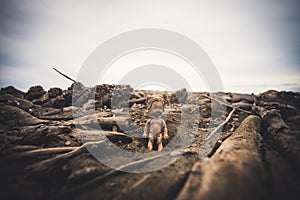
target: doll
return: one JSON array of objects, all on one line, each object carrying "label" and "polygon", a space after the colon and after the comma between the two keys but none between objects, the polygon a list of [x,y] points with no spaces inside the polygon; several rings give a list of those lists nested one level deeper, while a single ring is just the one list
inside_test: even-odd
[{"label": "doll", "polygon": [[157,149],[158,151],[162,151],[163,147],[162,140],[162,136],[165,140],[169,138],[168,134],[168,130],[165,122],[161,117],[163,113],[164,109],[164,100],[162,97],[158,96],[153,96],[148,102],[148,106],[149,114],[151,118],[147,120],[146,125],[144,129],[144,133],[143,136],[144,138],[148,137],[148,141],[147,148],[152,151],[154,143],[155,141],[157,144]]}]

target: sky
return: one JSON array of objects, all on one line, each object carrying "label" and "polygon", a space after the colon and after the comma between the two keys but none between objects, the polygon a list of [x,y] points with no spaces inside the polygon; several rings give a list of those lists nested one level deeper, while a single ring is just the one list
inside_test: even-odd
[{"label": "sky", "polygon": [[[46,89],[53,87],[67,88],[72,83],[51,69],[55,67],[75,79],[88,56],[100,45],[114,36],[129,31],[144,28],[158,28],[170,30],[185,35],[202,47],[213,62],[221,78],[225,91],[230,92],[255,93],[263,92],[269,89],[295,91],[300,92],[300,0],[231,0],[216,1],[208,0],[155,0],[151,1],[141,0],[88,0],[84,1],[74,0],[25,0],[21,1],[11,0],[0,0],[0,87],[11,85],[25,91],[32,85],[41,85]],[[169,55],[144,51],[129,55],[115,62],[103,79],[99,80],[99,83],[118,83],[126,71],[139,66],[149,64],[162,64],[179,71],[186,71],[186,64]],[[206,89],[201,79],[187,73],[185,77],[199,91]],[[118,68],[122,66],[123,71]]]}]

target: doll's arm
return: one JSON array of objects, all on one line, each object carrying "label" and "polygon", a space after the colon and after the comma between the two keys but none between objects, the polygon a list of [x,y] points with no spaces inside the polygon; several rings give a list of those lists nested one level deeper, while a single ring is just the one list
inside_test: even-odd
[{"label": "doll's arm", "polygon": [[150,119],[148,119],[144,128],[144,130],[143,137],[146,138],[147,137],[150,124]]},{"label": "doll's arm", "polygon": [[163,124],[163,128],[164,126],[163,130],[164,134],[163,132],[163,136],[166,140],[167,139],[169,138],[168,131],[166,124],[164,120],[162,120]]}]

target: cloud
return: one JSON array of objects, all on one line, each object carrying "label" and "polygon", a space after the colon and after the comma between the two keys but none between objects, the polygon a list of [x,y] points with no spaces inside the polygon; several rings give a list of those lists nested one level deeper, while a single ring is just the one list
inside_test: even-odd
[{"label": "cloud", "polygon": [[[285,84],[289,83],[299,85],[299,79],[293,77],[300,75],[300,61],[298,56],[300,51],[299,26],[300,17],[298,13],[299,3],[294,0],[281,1],[277,0],[248,1],[232,0],[219,2],[191,0],[187,2],[179,1],[96,1],[39,1],[35,0],[30,2],[22,1],[4,1],[1,6],[0,35],[0,56],[1,86],[12,84],[22,89],[38,83],[43,85],[47,88],[52,87],[54,83],[59,87],[68,87],[71,83],[52,71],[51,67],[56,67],[75,78],[81,66],[90,53],[100,44],[113,36],[126,31],[146,27],[163,28],[179,32],[191,38],[204,48],[217,67],[224,83],[225,90],[251,92],[258,92],[270,87],[275,89],[288,88]],[[266,87],[260,86],[265,83]]]}]

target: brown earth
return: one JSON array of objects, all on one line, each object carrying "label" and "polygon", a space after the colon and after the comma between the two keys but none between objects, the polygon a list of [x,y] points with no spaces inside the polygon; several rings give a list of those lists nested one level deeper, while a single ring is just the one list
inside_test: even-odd
[{"label": "brown earth", "polygon": [[[271,90],[257,95],[229,93],[189,93],[184,89],[175,92],[135,91],[129,86],[109,85],[101,85],[88,89],[78,82],[67,89],[52,88],[46,92],[41,86],[34,86],[24,93],[11,86],[0,89],[0,143],[1,199],[294,199],[300,195],[298,187],[300,183],[300,94],[292,92],[280,92]],[[148,173],[135,173],[123,172],[133,166],[141,164],[147,166],[155,163],[155,158],[140,158],[133,162],[126,161],[126,157],[115,159],[116,155],[110,155],[119,170],[113,169],[99,162],[87,149],[100,145],[107,137],[112,143],[125,151],[136,152],[160,156],[157,151],[149,152],[146,147],[146,139],[141,137],[145,123],[148,118],[146,101],[153,93],[160,93],[167,101],[164,117],[169,130],[170,140],[163,143],[166,147],[177,140],[182,141],[193,138],[185,149],[180,148],[168,155],[177,155],[176,161],[163,168]],[[212,110],[221,117],[212,120]],[[180,131],[180,124],[185,124],[185,129]],[[139,125],[129,129],[130,125]],[[168,153],[167,147],[163,152]]]}]

